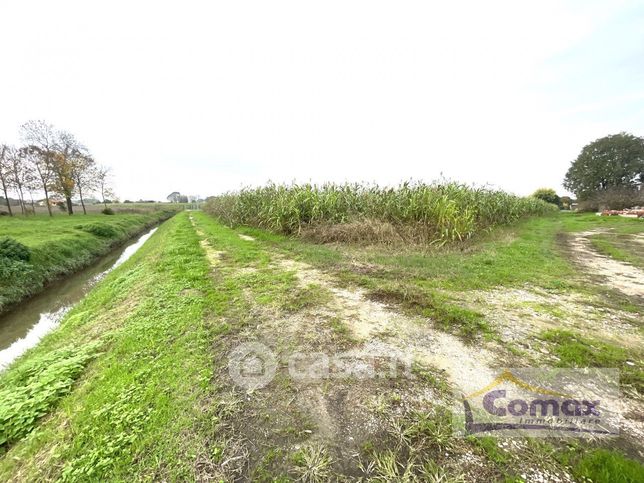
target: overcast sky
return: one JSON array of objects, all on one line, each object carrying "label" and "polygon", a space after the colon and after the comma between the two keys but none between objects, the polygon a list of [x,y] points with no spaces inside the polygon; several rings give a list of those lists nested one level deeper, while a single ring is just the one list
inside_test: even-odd
[{"label": "overcast sky", "polygon": [[523,195],[543,186],[559,189],[565,172],[584,144],[604,135],[624,131],[644,135],[644,1],[519,2],[337,1],[124,1],[96,2],[1,0],[0,11],[0,142],[17,143],[19,125],[28,119],[44,119],[75,134],[92,151],[98,161],[113,167],[117,192],[122,199],[163,199],[171,192],[206,195],[268,181],[373,181],[390,184],[411,178],[430,181],[441,176],[470,183],[489,184]]}]

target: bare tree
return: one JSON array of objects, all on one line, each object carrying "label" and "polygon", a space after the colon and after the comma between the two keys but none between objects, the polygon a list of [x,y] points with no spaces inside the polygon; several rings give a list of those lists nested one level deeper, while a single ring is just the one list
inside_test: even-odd
[{"label": "bare tree", "polygon": [[40,188],[40,184],[37,176],[35,172],[27,167],[26,173],[25,186],[26,189],[29,194],[32,214],[36,215],[36,208],[34,198],[34,193],[38,193]]},{"label": "bare tree", "polygon": [[21,209],[23,216],[26,212],[26,207],[24,199],[24,191],[29,180],[29,174],[23,158],[20,155],[19,150],[12,147],[7,147],[5,154],[5,156],[9,165],[10,180],[18,195]]},{"label": "bare tree", "polygon": [[37,175],[45,195],[45,200],[50,217],[53,216],[49,199],[49,193],[55,176],[54,171],[53,160],[55,155],[56,139],[56,134],[52,125],[41,120],[33,120],[26,123],[21,126],[20,131],[22,141],[26,144],[21,150],[27,158],[31,168]]},{"label": "bare tree", "polygon": [[55,128],[50,124],[42,120],[32,120],[27,122],[20,127],[20,134],[22,142],[28,145],[38,146],[41,150],[53,152],[55,150],[57,142],[57,134]]},{"label": "bare tree", "polygon": [[2,186],[3,191],[8,210],[10,216],[13,216],[13,212],[11,206],[8,194],[8,192],[10,185],[10,173],[9,164],[6,157],[8,146],[3,144],[0,147],[0,182]]},{"label": "bare tree", "polygon": [[87,193],[92,191],[96,186],[96,181],[94,169],[96,163],[92,157],[87,152],[80,152],[72,159],[72,175],[74,179],[75,188],[79,195],[84,214],[87,214],[85,205],[83,192]]},{"label": "bare tree", "polygon": [[105,209],[107,209],[107,205],[106,198],[109,197],[111,198],[115,195],[110,185],[111,177],[111,172],[110,168],[105,166],[99,165],[94,169],[94,174],[96,181],[96,186],[100,193],[102,201],[104,205]]},{"label": "bare tree", "polygon": [[34,192],[42,190],[45,196],[45,202],[50,216],[53,216],[49,199],[49,192],[53,178],[53,171],[52,164],[50,160],[50,155],[39,148],[39,147],[32,145],[21,147],[19,152],[25,163],[30,177],[35,185],[32,190]]},{"label": "bare tree", "polygon": [[36,184],[34,191],[43,191],[45,196],[45,202],[50,216],[53,216],[49,199],[49,192],[54,176],[52,163],[50,154],[33,145],[25,146],[20,149],[20,156],[23,158],[30,175]]}]

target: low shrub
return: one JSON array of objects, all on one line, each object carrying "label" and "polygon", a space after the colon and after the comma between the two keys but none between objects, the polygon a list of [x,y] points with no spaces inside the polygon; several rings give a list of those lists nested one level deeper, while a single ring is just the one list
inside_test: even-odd
[{"label": "low shrub", "polygon": [[104,238],[111,238],[115,237],[119,234],[116,229],[110,225],[97,223],[91,223],[93,224],[81,225],[82,230],[97,236]]},{"label": "low shrub", "polygon": [[23,261],[28,262],[30,258],[30,252],[29,248],[12,238],[4,236],[5,237],[0,237],[0,258],[6,258],[12,260],[19,260]]},{"label": "low shrub", "polygon": [[531,195],[536,198],[555,205],[559,207],[561,204],[561,198],[557,194],[555,190],[550,188],[540,188]]},{"label": "low shrub", "polygon": [[32,265],[22,260],[17,260],[4,257],[0,257],[0,282],[10,288],[13,282],[25,276],[28,276],[32,270]]},{"label": "low shrub", "polygon": [[101,212],[102,214],[107,215],[114,215],[115,213],[113,209],[109,208],[104,208]]}]

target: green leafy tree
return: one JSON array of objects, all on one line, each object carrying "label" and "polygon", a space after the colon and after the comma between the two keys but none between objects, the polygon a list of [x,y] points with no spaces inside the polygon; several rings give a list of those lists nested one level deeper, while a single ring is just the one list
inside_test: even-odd
[{"label": "green leafy tree", "polygon": [[555,205],[560,206],[560,198],[557,194],[555,190],[550,188],[541,188],[537,190],[531,195],[534,197]]},{"label": "green leafy tree", "polygon": [[72,197],[76,189],[75,169],[76,170],[75,160],[79,158],[83,153],[84,147],[78,143],[72,134],[64,131],[58,131],[56,134],[56,145],[54,155],[52,162],[52,168],[54,176],[53,190],[65,198],[66,208],[69,215],[73,215]]},{"label": "green leafy tree", "polygon": [[584,147],[577,158],[570,167],[564,179],[564,186],[569,190],[575,193],[580,200],[586,200],[591,199],[604,192],[618,188],[636,191],[637,187],[644,181],[644,138],[623,132],[619,134],[611,135],[596,140]]}]

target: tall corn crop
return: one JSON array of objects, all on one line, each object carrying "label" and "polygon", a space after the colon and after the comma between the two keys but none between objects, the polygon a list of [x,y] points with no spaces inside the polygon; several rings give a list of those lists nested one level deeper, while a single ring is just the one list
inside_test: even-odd
[{"label": "tall corn crop", "polygon": [[364,221],[386,223],[407,233],[414,230],[426,240],[444,242],[468,239],[476,233],[500,225],[512,223],[523,217],[546,214],[558,210],[555,206],[531,197],[520,197],[496,190],[473,187],[452,182],[430,184],[415,182],[405,182],[394,188],[388,188],[365,184],[282,185],[272,184],[257,188],[249,188],[209,198],[205,210],[230,226],[241,225],[257,227],[285,234],[298,234],[311,227],[343,225]]}]

